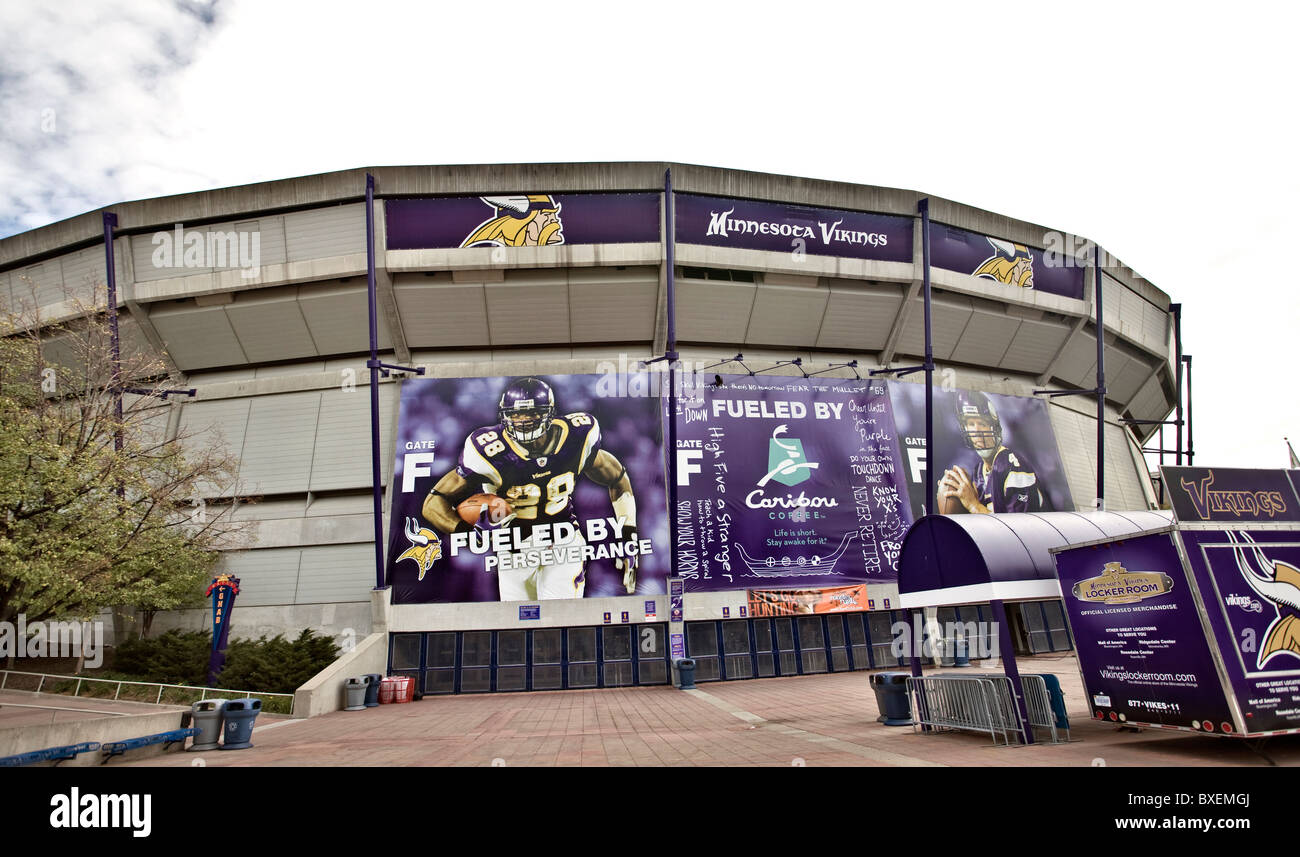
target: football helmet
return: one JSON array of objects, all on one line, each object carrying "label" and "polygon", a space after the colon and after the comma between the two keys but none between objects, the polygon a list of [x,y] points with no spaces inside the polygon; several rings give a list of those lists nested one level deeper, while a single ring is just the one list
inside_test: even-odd
[{"label": "football helmet", "polygon": [[513,380],[504,390],[499,401],[499,419],[509,436],[522,443],[530,443],[544,437],[556,412],[553,389],[545,382],[533,376]]},{"label": "football helmet", "polygon": [[[1002,431],[996,407],[986,395],[979,392],[958,390],[955,400],[955,412],[965,445],[978,453],[983,457],[990,457],[1002,444]],[[984,421],[990,428],[982,431],[971,427],[968,421],[974,418]]]}]

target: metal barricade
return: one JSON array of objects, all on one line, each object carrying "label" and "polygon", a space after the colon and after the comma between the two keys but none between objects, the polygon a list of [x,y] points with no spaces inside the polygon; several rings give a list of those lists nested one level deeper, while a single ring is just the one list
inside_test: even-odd
[{"label": "metal barricade", "polygon": [[[1017,743],[1021,741],[1021,725],[1010,678],[1004,675],[982,675],[958,674],[907,679],[908,694],[913,698],[914,729],[925,726],[938,730],[960,730],[982,732],[990,735],[995,745]],[[1046,684],[1041,676],[1030,675],[1021,677],[1031,727],[1048,730],[1051,743],[1061,743]]]}]

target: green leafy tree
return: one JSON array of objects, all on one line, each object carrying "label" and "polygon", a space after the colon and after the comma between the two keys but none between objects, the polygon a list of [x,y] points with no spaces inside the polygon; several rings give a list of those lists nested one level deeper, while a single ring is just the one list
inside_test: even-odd
[{"label": "green leafy tree", "polygon": [[54,618],[88,618],[104,607],[129,606],[145,612],[146,622],[154,611],[196,605],[221,550],[245,546],[245,526],[231,519],[237,489],[236,460],[218,443],[197,444],[192,437],[167,432],[170,406],[153,394],[122,394],[124,386],[156,392],[168,381],[162,362],[142,348],[113,359],[106,313],[89,306],[67,321],[49,324],[31,313],[0,312],[0,620],[13,621],[22,612],[31,621]]}]

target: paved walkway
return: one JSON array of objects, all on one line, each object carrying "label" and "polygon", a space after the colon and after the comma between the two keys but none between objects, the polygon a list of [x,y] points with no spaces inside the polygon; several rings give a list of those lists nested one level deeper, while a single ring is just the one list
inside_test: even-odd
[{"label": "paved walkway", "polygon": [[663,687],[429,697],[418,703],[382,706],[361,712],[339,712],[307,720],[281,720],[257,725],[250,750],[170,755],[124,764],[186,766],[202,754],[203,764],[226,766],[985,766],[1091,766],[1101,760],[1106,766],[1233,766],[1300,765],[1300,735],[1272,739],[1257,753],[1241,741],[1164,730],[1120,731],[1112,724],[1089,720],[1074,659],[1068,656],[1021,660],[1022,672],[1053,672],[1061,678],[1074,731],[1069,745],[994,746],[989,738],[963,733],[925,734],[881,724],[866,673],[860,672],[702,684],[696,692]]}]

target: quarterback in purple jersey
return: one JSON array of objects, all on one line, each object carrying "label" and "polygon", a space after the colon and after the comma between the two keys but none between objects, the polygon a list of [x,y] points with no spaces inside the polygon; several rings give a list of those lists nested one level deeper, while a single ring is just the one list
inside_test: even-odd
[{"label": "quarterback in purple jersey", "polygon": [[1022,455],[1003,446],[1001,425],[993,402],[982,393],[959,391],[956,400],[956,413],[966,445],[980,456],[981,463],[973,479],[963,466],[948,468],[939,484],[938,494],[941,501],[950,498],[957,500],[966,512],[987,514],[991,513],[1051,511],[1042,493],[1032,464]]},{"label": "quarterback in purple jersey", "polygon": [[[591,414],[576,412],[557,417],[554,391],[545,381],[529,376],[508,383],[498,403],[498,423],[473,430],[465,440],[457,466],[439,479],[423,503],[423,516],[444,533],[507,525],[517,530],[524,548],[532,547],[533,530],[541,524],[573,523],[574,538],[554,548],[576,548],[586,546],[571,501],[578,476],[584,476],[608,489],[614,514],[623,526],[618,541],[625,543],[636,540],[636,510],[630,480],[619,459],[601,448],[600,426]],[[497,571],[501,601],[511,601],[582,597],[585,587],[585,559],[546,564],[503,563]],[[477,525],[466,524],[458,514],[457,505],[477,493],[493,494],[505,499],[510,511],[502,520],[490,520],[485,510]],[[614,559],[628,594],[635,592],[638,556],[630,555]]]}]

